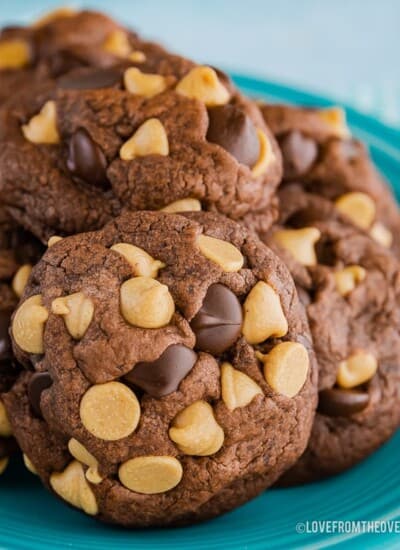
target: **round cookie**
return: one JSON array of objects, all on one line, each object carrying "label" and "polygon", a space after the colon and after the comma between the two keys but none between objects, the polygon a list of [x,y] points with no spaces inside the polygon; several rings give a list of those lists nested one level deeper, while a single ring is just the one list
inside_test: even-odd
[{"label": "round cookie", "polygon": [[322,196],[335,203],[336,207],[358,227],[368,232],[378,243],[395,251],[396,255],[400,255],[400,217],[397,204],[387,184],[376,170],[364,145],[352,137],[346,123],[345,114],[340,108],[319,109],[303,108],[284,105],[269,105],[265,104],[260,106],[265,120],[278,140],[282,151],[284,166],[284,182],[300,182],[305,190]]},{"label": "round cookie", "polygon": [[347,222],[328,201],[315,195],[304,193],[297,184],[283,190],[280,195],[282,207],[280,225],[275,226],[266,240],[288,265],[297,285],[300,297],[306,308],[319,369],[319,404],[307,450],[294,467],[280,480],[281,484],[295,484],[308,482],[341,472],[368,456],[389,438],[400,424],[400,337],[398,329],[400,318],[400,286],[398,262],[393,254]]},{"label": "round cookie", "polygon": [[[218,211],[234,219],[245,220],[248,225],[267,230],[276,215],[275,191],[281,179],[282,167],[279,149],[257,106],[239,94],[227,76],[213,67],[202,66],[167,52],[155,44],[143,42],[120,28],[110,35],[123,36],[130,54],[112,55],[99,40],[89,47],[80,44],[79,51],[96,52],[102,61],[90,60],[92,67],[79,67],[58,77],[50,74],[45,78],[37,67],[32,83],[8,101],[0,112],[0,196],[16,220],[44,241],[54,234],[66,235],[99,228],[125,208],[133,210],[168,208],[173,211],[206,209]],[[57,36],[65,34],[75,18],[67,18],[49,24],[54,31],[46,33],[42,43],[53,51],[58,48]],[[141,61],[132,58],[133,52],[140,51],[145,55]],[[90,14],[84,12],[74,17],[88,19]],[[76,29],[77,41],[80,36],[82,25]],[[62,22],[63,30],[55,31]]]},{"label": "round cookie", "polygon": [[158,212],[126,213],[99,231],[65,238],[52,245],[35,268],[13,321],[12,330],[17,358],[28,368],[5,399],[17,441],[45,484],[70,504],[102,520],[130,527],[192,523],[221,514],[254,496],[273,483],[304,452],[316,405],[316,373],[306,319],[287,269],[270,250],[241,225],[212,213],[171,214]]}]

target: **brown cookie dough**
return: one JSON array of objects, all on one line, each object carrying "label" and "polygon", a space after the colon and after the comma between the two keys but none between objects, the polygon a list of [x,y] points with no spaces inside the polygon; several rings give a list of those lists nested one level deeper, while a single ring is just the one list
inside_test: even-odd
[{"label": "brown cookie dough", "polygon": [[265,105],[260,106],[265,120],[278,140],[282,152],[284,165],[284,182],[300,182],[305,190],[322,196],[335,203],[336,207],[358,227],[368,232],[378,243],[395,251],[396,255],[400,256],[400,217],[397,204],[387,184],[376,170],[364,145],[352,137],[346,123],[344,112],[340,108],[320,109],[301,108],[284,105]]},{"label": "brown cookie dough", "polygon": [[307,482],[340,472],[352,466],[370,454],[392,435],[400,423],[400,292],[399,265],[393,254],[350,224],[338,213],[330,202],[318,196],[304,193],[299,185],[291,185],[280,193],[282,209],[280,222],[265,239],[288,265],[298,287],[300,297],[306,307],[319,368],[319,406],[307,450],[295,466],[281,480],[281,484],[294,484]]},{"label": "brown cookie dough", "polygon": [[5,399],[17,441],[47,487],[74,506],[102,520],[131,527],[190,523],[212,517],[239,505],[272,484],[296,460],[306,447],[316,402],[316,374],[307,323],[289,273],[275,255],[242,226],[214,213],[169,214],[158,212],[127,213],[107,225],[103,230],[65,238],[51,246],[35,268],[13,321],[12,330],[17,358],[28,368]]},{"label": "brown cookie dough", "polygon": [[[34,72],[31,83],[7,101],[0,112],[0,196],[16,221],[45,241],[53,234],[66,235],[99,228],[125,208],[133,210],[171,208],[175,210],[216,210],[234,219],[245,219],[247,224],[266,230],[276,215],[275,190],[281,178],[282,169],[279,149],[257,106],[239,94],[225,74],[209,66],[201,66],[166,51],[156,44],[145,42],[106,19],[102,24],[96,25],[99,14],[81,12],[76,15],[52,21],[44,27],[48,31],[23,29],[23,33],[44,35],[38,40],[52,60],[58,51],[74,47],[88,58],[76,68],[56,74],[42,67],[46,63],[47,53]],[[88,28],[97,35],[93,40],[81,36],[90,33]],[[122,56],[121,40],[127,48]],[[190,204],[180,204],[190,198]]]}]

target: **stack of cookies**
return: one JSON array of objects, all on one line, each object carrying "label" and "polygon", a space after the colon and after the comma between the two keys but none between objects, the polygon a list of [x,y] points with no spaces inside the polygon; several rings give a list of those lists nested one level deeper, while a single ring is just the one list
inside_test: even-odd
[{"label": "stack of cookies", "polygon": [[253,498],[273,484],[304,483],[342,471],[365,457],[390,437],[400,423],[400,285],[398,257],[400,218],[394,198],[375,170],[364,147],[351,137],[341,109],[306,109],[257,103],[243,96],[222,71],[176,56],[98,13],[59,10],[28,27],[5,28],[0,39],[0,468],[20,449],[27,468],[63,501],[101,520],[129,527],[181,525],[215,517]]}]

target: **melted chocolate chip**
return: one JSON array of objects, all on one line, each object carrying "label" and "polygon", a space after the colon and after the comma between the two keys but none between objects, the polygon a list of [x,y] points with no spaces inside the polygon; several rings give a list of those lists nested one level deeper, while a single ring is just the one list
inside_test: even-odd
[{"label": "melted chocolate chip", "polygon": [[303,135],[303,134],[297,131],[290,132],[280,139],[280,146],[282,151],[284,167],[284,179],[294,179],[303,175],[309,170],[317,158],[318,152],[318,148],[316,142],[312,139]]},{"label": "melted chocolate chip", "polygon": [[240,109],[233,105],[229,104],[215,107],[209,109],[209,125],[207,133],[207,140],[211,142],[219,145],[225,149],[241,163],[252,167],[257,161],[259,157],[260,147],[256,129],[250,118]]},{"label": "melted chocolate chip", "polygon": [[366,392],[336,388],[324,390],[319,393],[319,399],[318,412],[325,415],[334,417],[343,416],[348,417],[363,410],[369,405],[369,394]]},{"label": "melted chocolate chip", "polygon": [[197,354],[192,350],[181,344],[176,344],[168,347],[161,355],[158,359],[152,362],[142,362],[135,365],[131,372],[130,372],[123,378],[128,382],[137,386],[142,389],[150,395],[158,398],[169,394],[177,390],[181,381],[186,377],[197,361]]},{"label": "melted chocolate chip", "polygon": [[53,382],[51,377],[48,372],[44,372],[40,373],[35,373],[31,378],[29,382],[28,389],[28,395],[29,401],[33,411],[38,417],[42,417],[42,411],[41,413],[40,403],[42,392],[51,386]]},{"label": "melted chocolate chip", "polygon": [[61,77],[58,81],[58,87],[65,89],[74,89],[78,90],[93,89],[98,89],[114,87],[121,84],[121,70],[114,68],[99,69],[95,68],[91,68],[72,72]]},{"label": "melted chocolate chip", "polygon": [[235,343],[240,334],[243,320],[241,304],[235,294],[224,285],[218,283],[210,286],[200,309],[191,322],[191,327],[196,336],[196,349],[214,354],[222,353]]},{"label": "melted chocolate chip", "polygon": [[104,188],[108,186],[108,181],[106,172],[107,162],[104,154],[100,147],[95,143],[87,131],[83,128],[79,128],[71,137],[69,145],[69,153],[67,161],[68,170],[77,178],[92,185]]}]

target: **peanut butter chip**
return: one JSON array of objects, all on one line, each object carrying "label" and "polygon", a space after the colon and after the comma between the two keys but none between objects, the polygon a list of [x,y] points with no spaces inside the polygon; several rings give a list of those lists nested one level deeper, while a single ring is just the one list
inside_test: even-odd
[{"label": "peanut butter chip", "polygon": [[175,443],[182,452],[188,455],[201,456],[206,456],[214,454],[222,447],[224,440],[224,433],[221,427],[215,419],[212,407],[207,402],[199,400],[193,403],[180,412],[174,419],[171,427],[169,431],[169,437]]},{"label": "peanut butter chip", "polygon": [[22,126],[22,131],[25,138],[29,141],[36,144],[56,144],[60,142],[59,134],[57,129],[56,106],[54,101],[47,101],[37,115],[33,116],[27,124]]},{"label": "peanut butter chip", "polygon": [[174,213],[194,211],[201,211],[202,209],[200,201],[196,199],[192,198],[182,199],[174,202],[162,208],[160,210],[169,213]]},{"label": "peanut butter chip", "polygon": [[32,474],[37,475],[38,475],[37,471],[35,467],[32,462],[26,454],[23,454],[23,459],[25,466]]},{"label": "peanut butter chip", "polygon": [[226,362],[221,365],[221,376],[222,398],[227,408],[231,411],[235,410],[237,408],[247,406],[253,399],[257,395],[264,395],[259,385],[250,378],[250,377],[238,370],[233,368],[232,365]]},{"label": "peanut butter chip", "polygon": [[335,201],[335,205],[340,212],[345,215],[357,226],[365,230],[369,229],[374,221],[376,214],[376,207],[372,198],[366,194],[361,192],[351,192],[343,195]]},{"label": "peanut butter chip", "polygon": [[87,515],[95,515],[99,512],[95,496],[92,491],[85,478],[82,465],[77,461],[72,461],[62,473],[53,473],[50,477],[50,484],[53,490],[64,500],[73,506],[84,511]]},{"label": "peanut butter chip", "polygon": [[364,280],[366,276],[366,271],[363,267],[356,265],[352,265],[344,268],[334,273],[335,283],[336,281],[336,287],[338,291],[342,296],[346,296],[352,292],[358,284]]},{"label": "peanut butter chip", "polygon": [[164,263],[158,260],[156,260],[144,250],[128,243],[117,243],[110,248],[112,250],[122,255],[128,262],[131,266],[134,274],[137,276],[142,276],[146,277],[157,278],[159,270],[165,267]]},{"label": "peanut butter chip", "polygon": [[94,312],[94,305],[91,299],[87,297],[81,292],[77,292],[68,296],[57,298],[52,303],[52,312],[57,315],[61,315],[64,319],[65,324],[69,333],[74,339],[79,340],[84,336],[92,320]]},{"label": "peanut butter chip", "polygon": [[332,135],[341,138],[345,138],[350,136],[350,131],[347,125],[346,119],[346,115],[344,110],[338,107],[333,107],[325,109],[319,111],[319,116],[331,127],[331,131]]},{"label": "peanut butter chip", "polygon": [[123,160],[132,160],[136,157],[151,155],[157,155],[168,156],[169,150],[168,138],[164,127],[160,121],[154,117],[144,122],[136,131],[129,140],[124,143],[120,150],[120,158]]},{"label": "peanut butter chip", "polygon": [[23,264],[18,270],[15,274],[12,281],[12,287],[14,292],[19,299],[22,295],[28,281],[33,267],[29,264]]},{"label": "peanut butter chip", "polygon": [[243,266],[244,259],[240,251],[235,246],[228,242],[204,235],[200,235],[197,240],[197,242],[201,252],[206,258],[220,266],[223,271],[228,272],[238,272]]},{"label": "peanut butter chip", "polygon": [[31,55],[29,45],[23,40],[16,39],[14,40],[8,40],[0,41],[0,70],[11,69],[19,69],[25,67],[29,63]]},{"label": "peanut butter chip", "polygon": [[284,342],[275,346],[267,355],[257,354],[264,364],[264,376],[271,389],[278,393],[290,398],[296,396],[300,391],[306,381],[309,369],[309,358],[307,350],[302,344],[293,342]]},{"label": "peanut butter chip", "polygon": [[250,344],[255,344],[260,343],[271,337],[280,337],[285,335],[288,330],[288,325],[287,320],[283,312],[279,296],[271,286],[263,281],[259,281],[253,288],[248,295],[244,303],[244,320],[242,330],[243,335]]},{"label": "peanut butter chip", "polygon": [[6,456],[5,458],[0,459],[0,475],[4,472],[7,467],[9,460]]},{"label": "peanut butter chip", "polygon": [[228,91],[219,80],[216,72],[210,67],[204,66],[200,66],[194,68],[185,75],[176,87],[176,92],[187,97],[196,99],[203,102],[208,107],[223,105],[229,102],[230,98],[230,95]]},{"label": "peanut butter chip", "polygon": [[166,77],[156,74],[150,74],[141,72],[137,67],[130,67],[124,73],[124,84],[127,91],[131,93],[149,98],[161,93],[166,90],[168,84],[168,80]]},{"label": "peanut butter chip", "polygon": [[372,226],[370,230],[370,235],[377,243],[386,248],[391,248],[393,241],[393,236],[390,230],[381,223],[376,221]]},{"label": "peanut butter chip", "polygon": [[119,469],[119,478],[122,484],[130,490],[142,494],[155,494],[167,492],[177,486],[181,481],[183,474],[183,470],[181,464],[176,458],[169,456],[144,456],[131,459],[122,464]]},{"label": "peanut butter chip", "polygon": [[378,363],[374,355],[370,353],[362,351],[357,351],[350,356],[344,361],[340,362],[337,375],[337,383],[340,387],[348,389],[358,386],[370,380],[375,374],[378,368]]},{"label": "peanut butter chip", "polygon": [[68,441],[68,449],[72,456],[80,462],[88,466],[88,468],[85,474],[86,479],[90,482],[96,484],[100,483],[103,479],[100,475],[98,471],[98,463],[95,457],[90,453],[87,450],[80,442],[73,438]]},{"label": "peanut butter chip", "polygon": [[140,417],[140,406],[135,394],[125,385],[119,382],[108,382],[108,383],[95,385],[89,388],[82,398],[80,406],[80,417],[83,425],[91,434],[100,439],[108,441],[115,441],[127,437],[136,430]]},{"label": "peanut butter chip", "polygon": [[16,311],[12,325],[12,334],[17,345],[23,350],[29,353],[36,354],[42,354],[44,351],[43,343],[44,325],[48,318],[48,313],[46,309],[42,304],[42,299],[41,295],[34,295],[24,301]]},{"label": "peanut butter chip", "polygon": [[260,146],[260,150],[259,157],[256,163],[252,169],[252,174],[254,177],[258,177],[264,174],[275,157],[272,148],[271,143],[263,131],[257,128],[257,134],[259,141]]},{"label": "peanut butter chip", "polygon": [[303,265],[308,266],[316,265],[317,261],[315,246],[321,235],[320,231],[317,228],[311,227],[297,229],[278,230],[273,235],[274,241],[281,247],[288,251],[297,261]]},{"label": "peanut butter chip", "polygon": [[123,283],[120,290],[120,302],[121,312],[126,321],[132,325],[143,328],[160,328],[169,324],[175,311],[175,305],[167,286],[150,277],[136,277],[128,280]]},{"label": "peanut butter chip", "polygon": [[11,425],[9,421],[5,407],[2,401],[0,399],[0,436],[3,437],[10,437],[12,434],[12,430]]},{"label": "peanut butter chip", "polygon": [[119,29],[111,32],[107,37],[103,45],[103,49],[109,53],[118,57],[124,58],[128,58],[132,51],[129,41],[128,35],[123,31]]},{"label": "peanut butter chip", "polygon": [[47,246],[50,247],[57,243],[58,242],[62,240],[62,237],[55,235],[51,237],[50,238],[48,241]]}]

